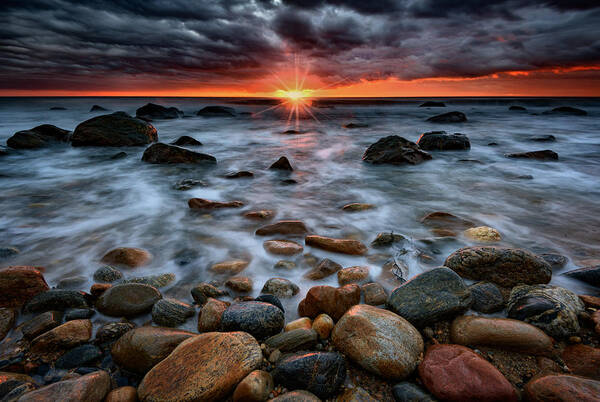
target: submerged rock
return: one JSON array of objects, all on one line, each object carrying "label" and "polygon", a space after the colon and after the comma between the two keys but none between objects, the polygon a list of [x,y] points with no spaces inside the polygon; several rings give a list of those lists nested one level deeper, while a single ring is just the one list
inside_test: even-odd
[{"label": "submerged rock", "polygon": [[446,106],[444,102],[434,101],[426,101],[419,105],[419,107],[444,107]]},{"label": "submerged rock", "polygon": [[600,264],[595,266],[585,267],[569,271],[564,274],[565,275],[583,282],[596,287],[600,287]]},{"label": "submerged rock", "polygon": [[176,146],[160,143],[156,143],[146,149],[142,157],[142,161],[154,164],[187,164],[210,163],[216,163],[216,158],[211,155],[192,151]]},{"label": "submerged rock", "polygon": [[578,108],[567,106],[563,106],[561,107],[557,107],[549,111],[546,111],[542,113],[545,114],[554,114],[563,115],[582,116],[587,115],[586,111]]},{"label": "submerged rock", "polygon": [[93,105],[90,110],[90,112],[106,111],[110,110],[98,105]]},{"label": "submerged rock", "polygon": [[525,107],[516,105],[513,105],[508,108],[509,111],[526,111],[527,109]]},{"label": "submerged rock", "polygon": [[408,164],[415,165],[423,162],[432,159],[431,155],[423,151],[414,143],[398,136],[390,136],[379,139],[376,143],[370,145],[368,149],[364,153],[362,158],[364,162],[375,164],[395,164],[393,165]]},{"label": "submerged rock", "polygon": [[369,271],[369,267],[365,266],[354,266],[346,268],[337,271],[338,283],[342,286],[351,283],[364,283],[369,280],[370,276]]},{"label": "submerged rock", "polygon": [[363,203],[349,203],[351,204],[347,204],[342,207],[342,210],[348,212],[358,212],[373,209],[375,208],[375,205],[371,204]]},{"label": "submerged rock", "polygon": [[260,346],[254,338],[245,332],[236,332],[224,333],[212,332],[193,337],[183,342],[166,358],[150,370],[146,375],[138,388],[138,395],[141,401],[176,401],[181,402],[204,401],[219,401],[225,399],[246,376],[259,367],[262,361],[262,354]]},{"label": "submerged rock", "polygon": [[556,137],[552,135],[543,135],[541,136],[536,136],[528,138],[529,141],[536,142],[554,142],[556,141]]},{"label": "submerged rock", "polygon": [[545,161],[548,160],[558,160],[559,158],[557,153],[551,150],[541,150],[539,151],[534,151],[519,153],[514,153],[505,155],[509,158],[532,159]]},{"label": "submerged rock", "polygon": [[461,112],[455,111],[450,112],[434,116],[427,119],[428,122],[439,123],[455,123],[466,122],[467,118],[465,114]]},{"label": "submerged rock", "polygon": [[199,146],[203,145],[201,142],[192,137],[188,136],[181,136],[176,140],[171,143],[172,145],[181,146]]},{"label": "submerged rock", "polygon": [[137,283],[149,285],[153,287],[158,288],[164,287],[175,281],[176,277],[174,273],[165,273],[161,274],[153,275],[141,277],[132,277],[121,282],[124,283]]},{"label": "submerged rock", "polygon": [[348,129],[364,128],[368,127],[368,124],[360,123],[348,123],[342,125],[343,128]]},{"label": "submerged rock", "polygon": [[107,265],[97,269],[93,276],[93,280],[101,282],[114,282],[120,279],[122,279],[123,275],[119,270],[111,266]]},{"label": "submerged rock", "polygon": [[475,226],[473,222],[450,213],[441,211],[437,211],[428,214],[421,219],[421,223],[427,226],[435,228],[441,228],[451,230],[464,230]]},{"label": "submerged rock", "polygon": [[198,198],[191,198],[188,202],[189,208],[194,209],[211,209],[234,208],[238,208],[243,207],[244,203],[240,201],[234,201],[224,202],[214,201]]},{"label": "submerged rock", "polygon": [[151,103],[149,103],[141,107],[136,110],[136,118],[147,119],[151,120],[154,119],[175,119],[181,117],[184,113],[174,107],[166,107]]},{"label": "submerged rock", "polygon": [[400,234],[396,234],[392,232],[384,232],[378,234],[375,239],[370,243],[371,247],[378,248],[390,247],[395,243],[401,242],[407,239]]},{"label": "submerged rock", "polygon": [[429,391],[436,397],[443,401],[461,402],[494,401],[515,402],[519,400],[516,391],[508,380],[491,364],[470,349],[463,346],[438,344],[428,348],[423,361],[419,366],[419,376]]},{"label": "submerged rock", "polygon": [[281,359],[277,364],[273,376],[276,383],[281,384],[289,389],[304,389],[322,398],[327,398],[336,395],[340,389],[346,377],[346,364],[342,354],[331,352],[305,352],[290,355]]},{"label": "submerged rock", "polygon": [[422,150],[466,150],[470,149],[470,142],[467,136],[459,133],[452,134],[448,134],[444,131],[423,132],[416,143]]},{"label": "submerged rock", "polygon": [[151,261],[152,255],[148,251],[137,248],[119,247],[121,248],[112,249],[102,257],[101,261],[105,263],[133,268],[145,265]]},{"label": "submerged rock", "polygon": [[243,216],[246,218],[256,220],[267,220],[272,219],[275,215],[275,211],[273,210],[256,210],[258,211],[253,211],[245,212]]},{"label": "submerged rock", "polygon": [[251,278],[243,276],[235,276],[230,278],[225,282],[225,286],[234,291],[240,293],[246,293],[252,291],[253,287],[253,282]]},{"label": "submerged rock", "polygon": [[234,303],[225,310],[222,316],[221,322],[221,326],[224,331],[242,331],[247,332],[259,340],[262,340],[281,332],[284,326],[284,314],[280,309],[273,305],[268,303],[253,301]]},{"label": "submerged rock", "polygon": [[270,169],[283,170],[288,171],[292,171],[294,170],[286,156],[282,156],[268,168]]},{"label": "submerged rock", "polygon": [[453,321],[450,330],[451,342],[463,345],[476,346],[488,346],[502,349],[506,349],[528,354],[550,356],[553,351],[553,340],[541,330],[530,324],[517,320],[501,318],[491,318],[476,316],[460,316]]},{"label": "submerged rock", "polygon": [[80,123],[75,129],[71,139],[72,146],[130,146],[143,145],[158,141],[158,137],[156,128],[150,124],[142,120],[118,112],[111,114],[98,116]]},{"label": "submerged rock", "polygon": [[575,335],[579,332],[580,328],[578,317],[584,310],[584,304],[575,293],[560,287],[548,285],[536,285],[532,286],[523,285],[512,288],[507,306],[508,317],[527,322],[540,328],[555,338],[563,338]]},{"label": "submerged rock", "polygon": [[228,179],[246,178],[250,178],[254,176],[254,173],[250,171],[236,171],[238,172],[233,172],[226,175],[225,178]]},{"label": "submerged rock", "polygon": [[173,188],[180,191],[186,191],[197,186],[201,186],[204,187],[208,185],[204,182],[200,180],[192,179],[181,179],[174,184]]},{"label": "submerged rock", "polygon": [[134,283],[126,283],[113,286],[104,292],[98,299],[96,303],[96,308],[103,314],[115,317],[131,317],[149,312],[155,303],[162,298],[161,293],[155,288],[149,285]]},{"label": "submerged rock", "polygon": [[420,274],[395,289],[388,298],[387,304],[390,309],[416,326],[421,327],[466,311],[472,303],[472,299],[469,289],[455,272],[445,267],[440,267]]},{"label": "submerged rock", "polygon": [[43,268],[26,266],[12,266],[0,269],[0,307],[20,307],[25,303],[38,294],[47,291],[49,288],[42,273]]},{"label": "submerged rock", "polygon": [[45,124],[33,128],[29,130],[25,130],[17,132],[7,140],[7,146],[14,149],[33,149],[46,147],[54,144],[67,142],[71,133],[70,131],[62,129],[50,124]]},{"label": "submerged rock", "polygon": [[268,236],[277,234],[284,235],[302,235],[307,234],[308,230],[306,226],[302,221],[294,220],[285,220],[270,224],[262,227],[256,230],[255,234],[259,236]]},{"label": "submerged rock", "polygon": [[564,256],[559,254],[547,253],[539,254],[539,256],[543,258],[552,268],[554,270],[562,268],[567,264],[568,260],[568,258]]},{"label": "submerged rock", "polygon": [[111,349],[111,353],[114,360],[117,365],[127,370],[135,373],[144,374],[157,364],[168,356],[181,342],[197,335],[195,333],[175,329],[149,326],[143,326],[129,331],[119,338],[114,344]]},{"label": "submerged rock", "polygon": [[486,280],[505,287],[511,287],[521,283],[529,284],[548,283],[551,278],[551,267],[544,259],[537,256],[528,251],[520,249],[507,248],[486,246],[487,247],[468,247],[457,250],[446,259],[444,265],[455,271],[463,277],[474,280]]},{"label": "submerged rock", "polygon": [[218,106],[207,106],[199,110],[196,114],[197,116],[208,117],[235,117],[235,111],[232,107]]},{"label": "submerged rock", "polygon": [[389,379],[403,379],[410,375],[417,367],[424,349],[424,343],[419,331],[403,318],[389,311],[371,306],[365,305],[356,305],[346,312],[334,327],[332,338],[336,348],[365,369],[379,376]]},{"label": "submerged rock", "polygon": [[303,252],[303,246],[293,241],[287,240],[269,240],[262,243],[265,250],[273,254],[279,255],[283,255],[288,256],[297,254]]},{"label": "submerged rock", "polygon": [[237,274],[241,272],[249,265],[249,261],[236,259],[237,260],[229,260],[217,263],[211,266],[210,270],[218,274],[226,274],[233,275]]}]

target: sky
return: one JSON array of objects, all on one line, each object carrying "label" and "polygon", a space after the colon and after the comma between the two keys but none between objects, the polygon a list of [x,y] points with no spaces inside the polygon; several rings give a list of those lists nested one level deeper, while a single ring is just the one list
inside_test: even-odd
[{"label": "sky", "polygon": [[0,96],[272,96],[279,89],[310,89],[312,96],[600,96],[600,0],[461,0],[218,0],[0,0]]}]

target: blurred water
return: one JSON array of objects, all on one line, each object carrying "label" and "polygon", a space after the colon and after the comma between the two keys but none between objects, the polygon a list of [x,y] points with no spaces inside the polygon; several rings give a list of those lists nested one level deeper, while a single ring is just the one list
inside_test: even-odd
[{"label": "blurred water", "polygon": [[[301,278],[308,269],[301,255],[287,259],[297,262],[297,269],[284,271],[272,268],[279,257],[267,254],[262,245],[264,238],[253,235],[260,224],[241,217],[243,211],[267,208],[277,210],[276,219],[301,219],[318,235],[358,238],[368,244],[381,231],[394,231],[416,240],[433,236],[418,220],[429,211],[444,210],[496,228],[503,234],[503,245],[522,247],[537,252],[558,252],[571,258],[566,270],[575,268],[579,260],[600,259],[600,101],[580,99],[534,100],[446,99],[447,108],[418,108],[422,100],[408,99],[389,104],[351,104],[315,109],[319,123],[309,118],[300,120],[301,135],[281,135],[286,128],[287,113],[264,113],[259,116],[241,115],[235,118],[197,118],[194,112],[209,104],[225,104],[227,100],[183,98],[0,98],[0,144],[16,131],[47,123],[71,130],[79,123],[100,113],[88,113],[93,104],[131,113],[149,101],[182,109],[188,117],[175,120],[154,121],[161,142],[169,142],[188,134],[205,144],[195,149],[217,157],[216,167],[150,165],[140,161],[144,148],[73,148],[67,145],[39,150],[13,152],[0,160],[0,244],[17,246],[23,252],[9,263],[45,266],[48,282],[54,286],[61,277],[81,274],[90,278],[84,289],[93,283],[91,278],[104,252],[119,245],[145,248],[155,256],[150,265],[125,273],[129,276],[174,272],[178,280],[165,292],[190,302],[189,288],[196,283],[213,279],[207,268],[214,263],[234,257],[251,257],[251,265],[242,273],[253,278],[256,296],[267,278],[286,277],[301,286],[300,295],[286,301],[291,318],[308,287],[318,284],[337,285],[336,275],[314,283]],[[380,137],[396,134],[416,142],[420,133],[439,129],[466,134],[471,139],[471,151],[433,152],[434,160],[415,166],[371,166],[360,161],[363,151]],[[411,259],[409,277],[442,263],[449,253],[470,243],[463,238],[418,244],[434,259],[427,265]],[[206,213],[191,212],[186,205],[190,197],[245,201],[246,208]],[[344,266],[368,265],[376,279],[382,264],[377,258],[344,256],[308,248],[304,250],[320,258],[328,256]],[[504,153],[549,148],[559,153],[560,162],[541,162],[506,159]],[[467,113],[468,123],[443,125],[424,122],[428,116],[454,110]],[[590,115],[581,117],[540,115],[544,111],[562,104],[584,108]],[[289,175],[267,170],[269,165],[284,154],[292,161],[295,171]],[[377,209],[358,213],[344,213],[339,208],[350,201],[377,204]],[[209,185],[186,191],[175,191],[173,184],[183,178],[200,179]],[[554,273],[553,283],[593,295],[596,291]],[[254,179],[226,180],[224,174],[238,170],[253,170]],[[556,143],[527,142],[528,137],[550,134],[558,138]],[[269,105],[233,105],[238,112],[259,112]],[[195,252],[198,257],[185,265],[178,265],[177,254]],[[345,122],[365,122],[369,127],[350,130],[341,128]],[[529,112],[508,112],[510,104],[525,104]],[[123,149],[129,157],[117,161],[108,158]],[[295,185],[280,184],[288,176],[300,182]],[[49,111],[52,106],[66,107],[66,111]],[[483,163],[463,162],[459,159],[477,160]],[[492,140],[500,146],[487,146]],[[529,174],[533,179],[518,178]]]}]

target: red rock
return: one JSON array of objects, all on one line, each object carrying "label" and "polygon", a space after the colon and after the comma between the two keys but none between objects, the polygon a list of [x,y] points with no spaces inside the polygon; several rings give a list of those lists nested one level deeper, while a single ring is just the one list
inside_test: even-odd
[{"label": "red rock", "polygon": [[106,372],[101,370],[83,376],[57,382],[34,391],[25,394],[19,398],[19,402],[37,402],[50,401],[73,402],[81,401],[92,402],[101,402],[110,390],[111,386],[110,375]]},{"label": "red rock", "polygon": [[198,321],[198,331],[201,332],[216,331],[220,329],[220,325],[222,316],[224,312],[230,304],[230,303],[218,300],[213,298],[209,298],[202,308],[203,309],[199,312]]},{"label": "red rock", "polygon": [[133,268],[145,265],[152,259],[152,255],[147,251],[142,249],[136,248],[121,247],[112,250],[103,256],[101,260],[103,263]]},{"label": "red rock", "polygon": [[270,393],[274,386],[273,379],[270,373],[262,370],[255,370],[246,376],[236,387],[233,396],[233,402],[261,402],[267,400]]},{"label": "red rock", "polygon": [[293,241],[285,240],[269,240],[264,242],[263,247],[269,252],[273,254],[280,255],[284,255],[288,256],[297,254],[303,252],[303,246]]},{"label": "red rock", "polygon": [[263,236],[273,235],[277,234],[286,235],[302,235],[307,233],[308,231],[304,223],[300,221],[296,220],[285,220],[270,224],[262,227],[256,230],[256,235]]},{"label": "red rock", "polygon": [[362,283],[366,282],[369,278],[369,267],[363,266],[355,266],[346,268],[337,271],[338,283],[342,286],[351,283]]},{"label": "red rock", "polygon": [[66,350],[88,341],[92,335],[92,325],[90,320],[85,320],[82,319],[69,321],[33,339],[31,343],[31,352],[41,356],[42,360],[47,361],[61,354]]},{"label": "red rock", "polygon": [[204,199],[198,198],[193,198],[188,201],[188,207],[194,209],[211,209],[234,208],[238,208],[243,207],[244,203],[240,201],[234,201],[224,202],[212,201]]},{"label": "red rock", "polygon": [[360,241],[352,239],[340,239],[314,235],[310,235],[305,237],[305,244],[314,247],[329,251],[334,252],[352,255],[363,255],[367,253],[367,247]]},{"label": "red rock", "polygon": [[125,386],[114,389],[110,392],[105,398],[104,402],[136,402],[138,401],[136,388],[129,386]]},{"label": "red rock", "polygon": [[596,380],[600,380],[600,348],[596,348],[580,344],[575,345],[570,345],[565,348],[561,356],[562,359],[573,374],[591,378]]},{"label": "red rock", "polygon": [[438,344],[428,348],[423,361],[419,367],[419,375],[427,389],[440,400],[462,402],[496,401],[501,402],[518,401],[517,393],[508,380],[492,365],[470,349],[459,345]]},{"label": "red rock", "polygon": [[36,295],[49,289],[42,273],[44,269],[40,267],[22,266],[10,266],[5,268],[0,269],[0,307],[20,307]]},{"label": "red rock", "polygon": [[597,402],[600,398],[600,382],[590,379],[569,375],[564,375],[558,374],[556,375],[548,375],[534,378],[527,383],[524,388],[527,401],[534,402]]},{"label": "red rock", "polygon": [[256,211],[251,211],[244,213],[244,217],[249,219],[260,220],[267,220],[272,219],[275,215],[275,211],[271,210],[258,210]]},{"label": "red rock", "polygon": [[92,296],[98,297],[102,295],[105,291],[112,287],[112,284],[106,283],[96,283],[91,286],[90,292]]},{"label": "red rock", "polygon": [[587,295],[579,295],[579,297],[585,305],[587,307],[597,308],[596,309],[600,308],[600,297],[593,296]]},{"label": "red rock", "polygon": [[326,313],[332,318],[337,321],[344,313],[354,305],[359,304],[360,300],[360,287],[355,284],[350,284],[339,288],[335,288],[330,286],[316,286],[311,288],[304,299],[300,303],[298,307],[298,312],[300,316],[304,316],[314,318],[321,313]]}]

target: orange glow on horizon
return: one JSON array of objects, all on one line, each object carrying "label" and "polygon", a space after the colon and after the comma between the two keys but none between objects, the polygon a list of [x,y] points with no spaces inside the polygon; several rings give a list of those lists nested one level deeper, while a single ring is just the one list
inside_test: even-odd
[{"label": "orange glow on horizon", "polygon": [[[0,96],[36,96],[95,97],[111,96],[124,97],[242,97],[283,98],[294,102],[310,98],[329,97],[450,97],[473,96],[477,97],[510,96],[571,96],[594,97],[600,96],[600,65],[593,66],[551,67],[534,70],[510,71],[498,72],[484,76],[470,77],[438,77],[403,80],[394,77],[375,80],[362,79],[357,82],[349,83],[345,80],[326,86],[319,77],[304,73],[303,84],[306,79],[308,86],[321,89],[309,90],[301,86],[297,89],[293,86],[282,89],[273,83],[272,77],[260,79],[243,86],[190,87],[155,90],[151,89],[111,90],[92,91],[86,90],[0,90]],[[148,87],[161,87],[153,81]]]}]

